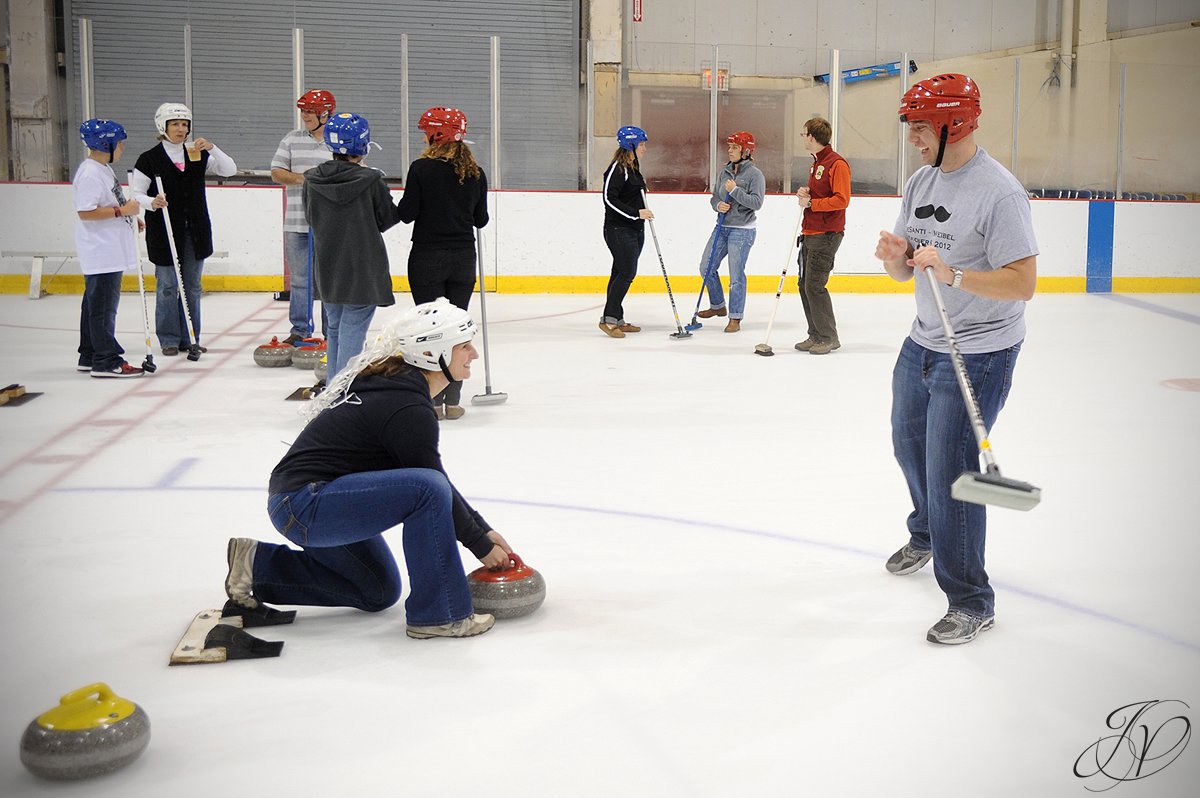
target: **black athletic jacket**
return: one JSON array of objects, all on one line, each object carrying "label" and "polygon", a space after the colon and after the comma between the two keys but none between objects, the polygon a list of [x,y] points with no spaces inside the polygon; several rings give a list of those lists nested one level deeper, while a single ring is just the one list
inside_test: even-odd
[{"label": "black athletic jacket", "polygon": [[646,182],[638,170],[626,170],[614,160],[604,174],[603,198],[605,207],[604,228],[623,227],[631,227],[641,230],[644,226],[644,220],[640,218],[638,211],[646,207],[641,193],[646,187]]},{"label": "black athletic jacket", "polygon": [[[439,428],[426,380],[419,369],[411,368],[391,377],[373,376],[355,378],[350,389],[360,403],[346,403],[323,411],[303,429],[288,452],[273,470],[269,483],[270,494],[289,492],[310,483],[327,482],[348,474],[404,468],[427,468],[446,474],[438,449]],[[486,534],[491,528],[451,484],[453,496],[453,517],[457,540],[478,558],[486,556],[494,545]]]},{"label": "black athletic jacket", "polygon": [[481,168],[479,178],[467,178],[461,185],[450,161],[434,158],[419,158],[410,165],[403,193],[397,205],[400,220],[406,223],[414,222],[411,252],[442,249],[475,249],[475,228],[482,228],[488,224],[487,196],[488,186],[486,176]]}]

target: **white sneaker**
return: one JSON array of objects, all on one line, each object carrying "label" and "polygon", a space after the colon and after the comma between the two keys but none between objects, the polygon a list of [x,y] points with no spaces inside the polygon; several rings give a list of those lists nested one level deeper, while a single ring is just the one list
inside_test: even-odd
[{"label": "white sneaker", "polygon": [[495,619],[493,615],[475,613],[464,619],[447,624],[435,626],[418,626],[408,625],[406,632],[408,637],[416,639],[426,639],[436,637],[467,637],[481,634],[492,628]]},{"label": "white sneaker", "polygon": [[256,609],[260,603],[252,596],[253,574],[253,564],[257,541],[243,538],[231,538],[228,543],[227,558],[229,569],[225,583],[225,590],[228,597],[239,605],[251,609]]}]

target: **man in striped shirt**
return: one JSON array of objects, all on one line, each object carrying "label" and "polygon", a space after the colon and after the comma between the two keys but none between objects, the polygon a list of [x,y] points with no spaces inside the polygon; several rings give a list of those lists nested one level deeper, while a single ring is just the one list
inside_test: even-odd
[{"label": "man in striped shirt", "polygon": [[[285,258],[290,278],[289,318],[291,327],[286,343],[295,344],[312,335],[309,259],[309,227],[306,220],[302,190],[305,172],[331,159],[332,155],[324,143],[323,134],[325,124],[335,110],[335,99],[329,91],[312,89],[299,98],[297,105],[301,113],[302,127],[287,134],[282,140],[272,160],[271,176],[275,182],[285,186],[286,204],[283,232]],[[323,310],[321,330],[325,329]]]}]

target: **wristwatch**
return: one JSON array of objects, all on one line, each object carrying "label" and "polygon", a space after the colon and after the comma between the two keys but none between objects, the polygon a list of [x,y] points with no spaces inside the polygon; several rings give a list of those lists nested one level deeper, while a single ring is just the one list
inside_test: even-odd
[{"label": "wristwatch", "polygon": [[953,279],[949,286],[960,289],[963,277],[963,270],[958,268],[952,268],[953,275]]}]

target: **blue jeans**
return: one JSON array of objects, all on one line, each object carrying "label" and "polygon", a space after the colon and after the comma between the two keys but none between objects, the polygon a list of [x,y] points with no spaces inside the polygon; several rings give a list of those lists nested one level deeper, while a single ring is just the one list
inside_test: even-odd
[{"label": "blue jeans", "polygon": [[[304,337],[310,337],[315,330],[315,316],[312,312],[312,301],[310,294],[309,234],[285,231],[283,235],[285,259],[289,274],[289,321],[291,325],[290,333]],[[322,333],[327,329],[327,320],[323,305],[321,329]]]},{"label": "blue jeans", "polygon": [[124,351],[115,337],[115,324],[120,296],[122,272],[84,275],[85,289],[81,305],[79,357],[78,364],[99,371],[109,371],[121,367],[125,361],[123,357]]},{"label": "blue jeans", "polygon": [[[189,348],[192,342],[179,293],[178,282],[173,265],[156,265],[156,304],[155,311],[156,333],[160,344],[163,348],[170,347]],[[204,260],[195,258],[193,245],[189,236],[185,236],[179,252],[182,273],[188,308],[196,337],[199,339],[201,327],[200,312],[201,278]]]},{"label": "blue jeans", "polygon": [[402,543],[411,589],[405,605],[409,625],[441,625],[467,618],[474,610],[455,536],[450,483],[442,473],[431,469],[398,469],[345,475],[327,483],[312,483],[290,492],[270,495],[267,509],[274,527],[301,550],[278,544],[259,543],[254,557],[252,587],[255,596],[264,602],[295,605],[351,607],[370,612],[379,612],[395,604],[401,594],[401,580],[395,559],[381,533],[403,523]]},{"label": "blue jeans", "polygon": [[756,237],[756,229],[720,227],[715,229],[706,245],[700,264],[701,276],[708,274],[710,254],[713,259],[711,274],[705,282],[711,307],[718,308],[725,306],[725,299],[719,276],[720,262],[728,256],[730,278],[729,315],[730,319],[743,319],[746,290],[745,266]]},{"label": "blue jeans", "polygon": [[365,342],[366,334],[376,309],[376,305],[357,305],[322,303],[328,319],[326,331],[328,370],[327,382],[331,382],[334,376],[342,370],[351,359],[362,352]]},{"label": "blue jeans", "polygon": [[[936,580],[949,601],[949,608],[979,617],[994,615],[994,595],[985,568],[986,515],[985,506],[951,499],[950,485],[963,471],[979,471],[978,448],[949,354],[934,353],[906,337],[895,366],[892,381],[893,402],[891,418],[894,452],[907,483],[915,510],[906,519],[912,548],[932,552]],[[990,431],[1008,396],[1021,343],[1007,349],[989,353],[963,355],[967,371],[986,426]]]}]

